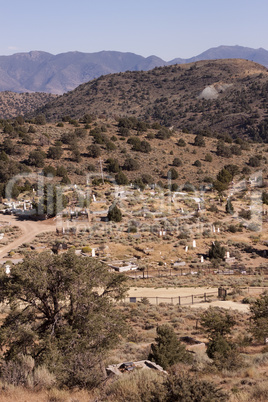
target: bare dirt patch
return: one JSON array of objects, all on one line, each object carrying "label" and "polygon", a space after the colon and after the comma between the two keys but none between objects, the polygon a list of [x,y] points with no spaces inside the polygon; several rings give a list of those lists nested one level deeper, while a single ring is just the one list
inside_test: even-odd
[{"label": "bare dirt patch", "polygon": [[189,296],[194,295],[203,294],[207,292],[216,292],[219,290],[216,288],[210,288],[202,287],[194,288],[196,287],[182,288],[158,288],[154,289],[150,288],[133,288],[131,287],[128,292],[129,297],[168,297]]}]

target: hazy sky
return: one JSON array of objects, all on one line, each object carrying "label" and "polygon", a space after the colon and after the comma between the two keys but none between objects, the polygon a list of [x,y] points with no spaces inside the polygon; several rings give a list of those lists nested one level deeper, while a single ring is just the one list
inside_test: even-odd
[{"label": "hazy sky", "polygon": [[69,51],[96,52],[103,50],[112,50],[136,53],[145,56],[156,55],[167,61],[177,57],[187,58],[198,54],[212,47],[223,45],[239,45],[257,48],[262,47],[268,50],[268,0],[95,0],[0,0],[1,21],[0,26],[0,55],[6,55],[34,50],[42,50],[55,54]]}]

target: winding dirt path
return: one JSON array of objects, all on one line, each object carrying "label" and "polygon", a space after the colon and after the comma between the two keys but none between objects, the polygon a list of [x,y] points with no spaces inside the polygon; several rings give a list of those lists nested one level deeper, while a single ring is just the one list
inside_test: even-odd
[{"label": "winding dirt path", "polygon": [[19,247],[24,243],[28,243],[32,241],[38,234],[47,232],[56,231],[56,223],[51,220],[47,221],[23,221],[17,220],[16,216],[8,215],[0,215],[0,222],[5,222],[10,223],[11,226],[16,226],[20,228],[23,234],[12,242],[7,245],[2,246],[2,248],[0,244],[0,259],[6,256],[8,252]]}]

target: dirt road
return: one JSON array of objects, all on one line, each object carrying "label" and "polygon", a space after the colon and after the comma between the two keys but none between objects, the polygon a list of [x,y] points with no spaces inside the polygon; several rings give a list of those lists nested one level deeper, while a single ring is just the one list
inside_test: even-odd
[{"label": "dirt road", "polygon": [[32,241],[38,234],[47,232],[56,231],[56,224],[53,220],[45,221],[19,221],[15,216],[9,215],[0,215],[0,222],[5,222],[10,223],[10,225],[19,227],[22,231],[22,235],[7,245],[0,247],[0,259],[6,256],[9,251],[14,250],[24,243],[28,243]]},{"label": "dirt road", "polygon": [[193,287],[185,288],[187,287],[181,288],[154,288],[138,287],[140,288],[131,287],[128,292],[128,296],[131,297],[168,297],[168,298],[172,297],[176,297],[180,296],[183,297],[192,295],[196,295],[203,294],[207,292],[217,292],[218,288]]}]

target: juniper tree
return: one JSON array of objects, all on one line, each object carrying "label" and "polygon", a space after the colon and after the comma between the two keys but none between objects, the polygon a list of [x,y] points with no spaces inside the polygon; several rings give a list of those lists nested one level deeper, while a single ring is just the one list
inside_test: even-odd
[{"label": "juniper tree", "polygon": [[225,248],[222,246],[221,245],[219,241],[214,241],[216,242],[213,242],[210,249],[209,250],[209,258],[212,260],[223,260],[225,256],[225,252],[226,252]]},{"label": "juniper tree", "polygon": [[181,361],[184,362],[189,362],[191,359],[191,355],[186,351],[185,347],[178,339],[172,327],[166,324],[157,327],[157,336],[155,339],[156,343],[151,345],[151,351],[148,358],[154,361],[165,369],[172,365]]},{"label": "juniper tree", "polygon": [[266,340],[268,337],[268,293],[261,295],[256,301],[252,302],[250,306],[251,318],[251,323],[250,325],[252,334],[257,340],[262,341],[266,344]]},{"label": "juniper tree", "polygon": [[218,367],[222,369],[223,368],[231,369],[236,368],[241,364],[241,359],[236,348],[235,344],[231,341],[230,337],[231,331],[234,326],[236,322],[234,318],[229,312],[223,311],[217,308],[210,308],[204,312],[201,316],[200,323],[204,330],[207,334],[209,341],[207,348],[207,356],[214,360],[214,364]]},{"label": "juniper tree", "polygon": [[234,212],[234,210],[233,205],[231,199],[228,199],[226,205],[226,213],[227,213],[232,215]]},{"label": "juniper tree", "polygon": [[124,276],[110,273],[104,265],[93,258],[76,256],[72,250],[59,256],[52,255],[46,252],[39,254],[31,254],[25,258],[24,262],[13,267],[9,276],[3,273],[0,277],[0,289],[1,301],[9,305],[10,311],[2,322],[0,329],[0,345],[4,359],[8,361],[12,361],[22,354],[33,358],[36,365],[44,365],[57,376],[58,384],[62,385],[88,387],[95,385],[102,377],[103,373],[100,369],[106,352],[117,343],[124,329],[124,324],[118,311],[115,307],[114,301],[120,299],[125,291]]},{"label": "juniper tree", "polygon": [[122,213],[120,209],[118,208],[116,204],[111,206],[110,206],[107,217],[109,221],[120,222],[122,219]]}]

